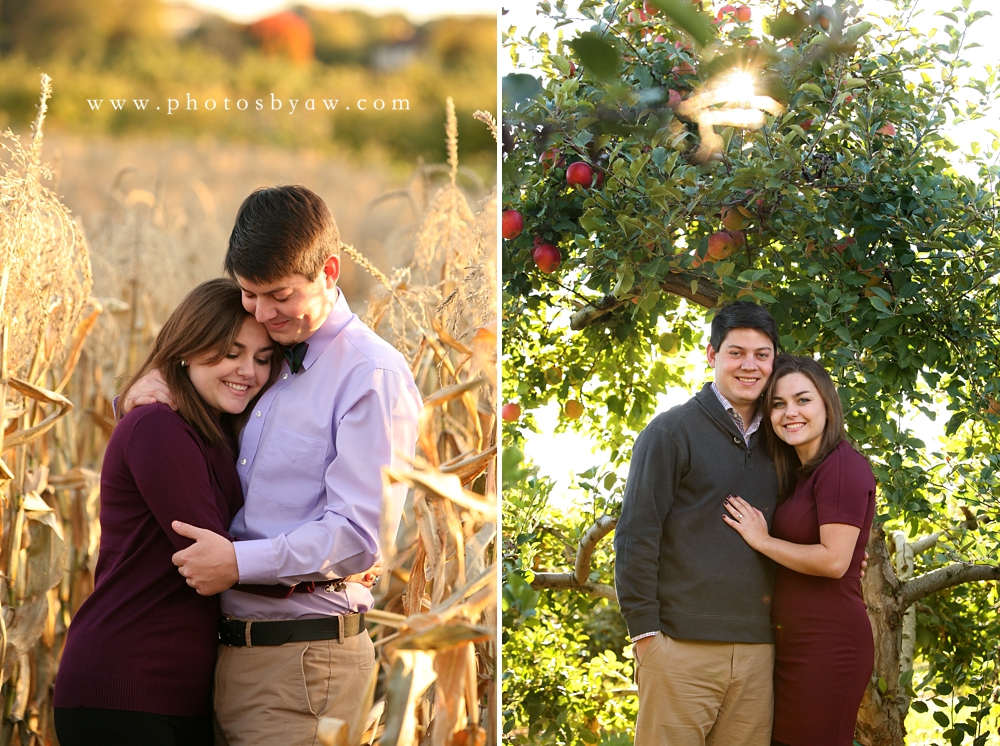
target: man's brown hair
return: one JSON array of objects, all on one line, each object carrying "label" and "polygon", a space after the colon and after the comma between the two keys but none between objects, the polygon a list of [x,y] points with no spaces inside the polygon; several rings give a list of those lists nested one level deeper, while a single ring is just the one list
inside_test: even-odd
[{"label": "man's brown hair", "polygon": [[340,241],[339,230],[326,204],[317,194],[301,185],[260,188],[246,198],[239,209],[230,238],[224,264],[225,271],[233,278],[239,277],[258,284],[268,284],[293,274],[301,274],[311,281],[317,278],[327,258],[332,255],[339,255]]},{"label": "man's brown hair", "polygon": [[[201,283],[178,304],[159,332],[147,357],[121,390],[120,401],[125,401],[128,392],[138,379],[155,369],[160,371],[178,406],[178,413],[209,444],[233,452],[234,418],[224,413],[221,425],[199,394],[181,362],[207,354],[211,356],[206,362],[210,365],[217,363],[231,350],[245,319],[252,318],[242,306],[242,292],[235,282],[227,278],[218,278]],[[269,382],[273,382],[280,368],[273,354]]]}]

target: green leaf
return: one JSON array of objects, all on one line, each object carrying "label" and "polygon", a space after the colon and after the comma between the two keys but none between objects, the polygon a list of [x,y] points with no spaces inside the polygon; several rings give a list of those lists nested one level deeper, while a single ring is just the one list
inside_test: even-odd
[{"label": "green leaf", "polygon": [[716,34],[709,15],[696,8],[689,0],[650,0],[650,3],[658,8],[682,30],[689,34],[701,48],[715,39]]},{"label": "green leaf", "polygon": [[853,25],[844,31],[843,42],[848,45],[853,45],[864,35],[868,33],[873,27],[872,22],[864,21]]},{"label": "green leaf", "polygon": [[629,266],[624,267],[620,267],[617,272],[617,281],[612,292],[615,297],[620,299],[631,292],[635,283],[633,269]]},{"label": "green leaf", "polygon": [[584,32],[578,37],[568,43],[573,50],[583,66],[590,71],[597,77],[603,79],[610,79],[617,76],[621,62],[619,54],[612,44],[605,38],[593,32]]},{"label": "green leaf", "polygon": [[796,37],[804,30],[808,23],[808,16],[803,10],[798,10],[793,14],[783,9],[775,18],[766,23],[766,30],[774,39],[790,39]]},{"label": "green leaf", "polygon": [[502,96],[505,104],[512,107],[516,104],[532,97],[541,92],[542,88],[540,81],[532,75],[520,73],[511,73],[502,78]]}]

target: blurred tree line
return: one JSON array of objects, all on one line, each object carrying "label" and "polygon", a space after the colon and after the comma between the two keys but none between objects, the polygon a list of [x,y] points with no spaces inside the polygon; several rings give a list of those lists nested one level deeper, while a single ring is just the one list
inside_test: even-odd
[{"label": "blurred tree line", "polygon": [[[55,79],[55,93],[49,113],[50,124],[88,133],[167,132],[181,136],[211,134],[228,139],[325,149],[346,148],[368,156],[378,152],[410,163],[418,157],[441,161],[447,157],[441,133],[444,97],[452,95],[460,119],[479,109],[496,108],[496,19],[480,16],[440,18],[417,25],[401,14],[374,16],[358,10],[323,10],[302,6],[243,25],[210,13],[150,0],[0,0],[0,126],[24,127],[34,116],[38,70],[43,69]],[[493,171],[496,145],[488,133],[470,127],[460,146],[465,164]],[[248,111],[221,111],[224,97],[251,101]],[[409,112],[392,111],[392,99],[409,99]],[[340,99],[336,114],[324,112],[322,99]],[[270,93],[286,102],[280,113],[270,111]],[[182,101],[180,110],[166,117],[168,97]],[[129,103],[118,112],[106,101],[123,98]],[[317,110],[309,113],[302,108],[306,99],[316,98]],[[384,111],[373,111],[372,102],[379,97],[388,102]],[[185,110],[187,95],[200,103],[198,111]],[[132,106],[132,99],[150,100],[145,112]],[[290,117],[288,99],[300,99],[300,108]],[[216,111],[205,111],[203,102],[210,97],[217,101]],[[262,97],[268,104],[262,112],[254,111],[253,102]],[[106,100],[98,111],[87,104],[90,98]],[[369,109],[359,114],[355,103],[367,98]]]}]

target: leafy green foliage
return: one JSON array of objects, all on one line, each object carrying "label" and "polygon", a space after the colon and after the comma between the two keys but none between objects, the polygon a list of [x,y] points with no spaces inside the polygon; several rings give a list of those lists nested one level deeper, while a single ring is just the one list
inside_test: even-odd
[{"label": "leafy green foliage", "polygon": [[[996,70],[988,68],[983,79],[967,78],[968,28],[982,16],[966,3],[941,16],[941,29],[932,37],[915,36],[909,16],[913,3],[901,0],[889,18],[847,16],[844,3],[827,8],[783,2],[758,38],[749,24],[718,15],[713,37],[700,49],[665,13],[642,18],[639,6],[592,1],[579,5],[593,38],[617,55],[618,74],[610,80],[576,41],[553,46],[545,36],[507,38],[513,59],[531,51],[540,56],[541,91],[505,110],[504,209],[517,209],[525,220],[522,234],[503,243],[504,399],[519,402],[528,413],[504,432],[511,443],[534,424],[529,410],[551,401],[581,400],[586,414],[559,424],[587,432],[611,453],[612,467],[628,462],[632,440],[657,409],[657,396],[667,388],[696,389],[704,371],[689,368],[682,353],[701,347],[706,308],[742,297],[767,305],[777,320],[784,350],[815,356],[833,372],[845,407],[849,436],[871,460],[879,485],[879,521],[913,536],[944,529],[941,551],[919,559],[918,573],[955,560],[995,563],[998,549],[997,433],[1000,426],[1000,251],[997,227],[1000,133],[960,157],[946,133],[955,124],[983,117],[1000,88]],[[917,651],[930,666],[928,678],[914,682],[918,695],[945,682],[966,699],[975,729],[948,724],[952,744],[981,736],[983,690],[995,679],[992,642],[1000,633],[994,605],[972,586],[927,599],[921,625],[948,619],[948,633],[938,647],[924,645]],[[734,65],[753,77],[756,93],[780,104],[759,129],[707,124],[705,114],[724,104],[693,105],[696,96],[712,91],[744,113],[755,101],[725,91]],[[726,211],[738,213],[745,245],[719,261],[705,252]],[[543,273],[534,266],[533,251],[538,240],[558,246],[562,260],[556,272]],[[533,562],[545,569],[563,569],[573,563],[535,536]],[[917,436],[917,420],[944,418],[945,443],[930,447]],[[566,168],[577,160],[589,164],[598,176],[590,188],[567,185]],[[579,531],[586,518],[542,514],[550,529]],[[544,593],[532,607],[570,610],[569,592]],[[516,659],[511,681],[532,681],[531,659]],[[666,332],[677,335],[681,354],[662,350],[657,339]],[[560,633],[571,648],[580,624],[566,620]],[[564,4],[546,8],[557,25],[570,20]],[[962,678],[946,660],[948,650],[961,651]],[[573,742],[556,737],[544,718],[536,726],[549,742]],[[523,711],[512,710],[511,729],[531,721]],[[519,627],[510,632],[514,650],[523,642]]]}]

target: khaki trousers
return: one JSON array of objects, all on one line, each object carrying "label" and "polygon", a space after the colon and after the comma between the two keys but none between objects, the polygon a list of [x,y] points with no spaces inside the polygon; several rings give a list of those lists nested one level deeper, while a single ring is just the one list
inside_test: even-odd
[{"label": "khaki trousers", "polygon": [[215,674],[214,702],[217,746],[311,746],[318,743],[316,736],[319,719],[325,717],[339,718],[353,725],[369,703],[362,702],[375,664],[374,649],[367,630],[345,639],[342,644],[335,640],[286,643],[280,646],[234,647],[220,645]]},{"label": "khaki trousers", "polygon": [[769,746],[773,713],[773,680],[774,646],[770,644],[727,643],[679,640],[658,634],[648,645],[636,668],[639,702],[635,746]]}]

